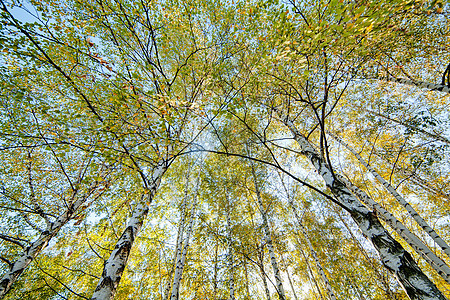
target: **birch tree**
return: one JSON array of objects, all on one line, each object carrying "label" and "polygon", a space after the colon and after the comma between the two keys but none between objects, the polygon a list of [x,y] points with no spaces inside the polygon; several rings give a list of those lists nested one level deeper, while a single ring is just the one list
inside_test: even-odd
[{"label": "birch tree", "polygon": [[[176,260],[175,273],[173,279],[171,298],[169,299],[179,299],[179,290],[180,286],[187,253],[192,232],[196,214],[197,196],[200,179],[200,176],[197,180],[197,185],[192,196],[192,201],[189,220],[187,227],[186,236],[187,237],[183,238],[183,233],[182,228],[180,234],[180,240],[177,244],[177,251]],[[186,201],[184,199],[184,206]],[[189,182],[187,180],[187,185]],[[184,225],[183,223],[179,223]]]},{"label": "birch tree", "polygon": [[[408,253],[390,235],[383,227],[377,218],[365,207],[355,197],[333,173],[329,166],[325,163],[319,154],[297,129],[288,116],[280,115],[281,119],[294,135],[294,139],[298,142],[302,150],[323,178],[327,185],[344,206],[350,213],[362,231],[372,242],[377,249],[385,266],[391,270],[397,277],[406,290],[411,299],[428,299],[426,298],[446,299],[444,297],[432,282],[422,272]],[[420,278],[421,284],[415,285],[415,280]],[[383,236],[383,243],[377,238]]]},{"label": "birch tree", "polygon": [[[439,237],[421,222],[447,252],[448,194],[448,73],[448,9],[443,1],[274,1],[267,2],[202,0],[168,1],[0,1],[0,85],[0,154],[3,160],[0,170],[1,203],[0,252],[3,291],[8,299],[111,299],[140,298],[233,299],[274,298],[273,290],[281,300],[290,297],[290,291],[283,288],[282,273],[285,269],[295,297],[309,299],[354,299],[375,298],[444,299],[450,295],[448,259],[422,241],[428,239],[407,218],[398,217],[399,209],[370,179],[355,158],[345,159],[326,131],[337,133],[356,149],[364,149],[360,156],[396,197],[410,200],[416,211],[440,233]],[[196,156],[206,158],[197,200],[187,201],[183,175],[189,167],[187,161]],[[298,189],[286,199],[275,171],[294,180]],[[413,259],[397,240],[397,234],[432,267]],[[301,219],[288,207],[296,199],[307,209],[307,219]],[[179,203],[189,214],[179,219]],[[379,220],[390,226],[396,234],[390,235]],[[178,229],[175,252],[171,249]]]},{"label": "birch tree", "polygon": [[263,205],[260,188],[257,181],[257,177],[253,163],[251,166],[251,171],[252,173],[257,201],[261,216],[262,222],[262,226],[264,230],[264,237],[265,243],[268,249],[273,270],[278,294],[280,299],[286,299],[286,294],[285,296],[284,288],[282,283],[280,271],[278,266],[278,262],[276,258],[275,253],[273,242],[271,236],[268,220],[266,210]]},{"label": "birch tree", "polygon": [[[337,137],[333,136],[337,141],[343,145],[357,158],[360,163],[364,165],[379,182],[394,196],[397,200],[408,212],[414,219],[442,249],[450,258],[450,252],[449,247],[435,231],[434,229],[429,226],[426,222],[414,209],[396,190],[367,163],[363,159],[356,151],[347,144]],[[440,264],[446,264],[441,261]]]}]

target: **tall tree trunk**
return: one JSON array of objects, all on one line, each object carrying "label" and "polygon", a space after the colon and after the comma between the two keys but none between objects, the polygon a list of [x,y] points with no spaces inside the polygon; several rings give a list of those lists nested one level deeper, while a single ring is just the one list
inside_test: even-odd
[{"label": "tall tree trunk", "polygon": [[[358,153],[340,138],[332,134],[329,134],[336,140],[350,151],[358,160],[362,164],[366,167],[366,168],[394,197],[408,212],[414,219],[422,228],[441,248],[445,252],[448,257],[450,257],[450,248],[447,244],[436,232],[415,210],[396,190],[396,189],[373,169]],[[447,265],[448,272],[450,270]],[[450,276],[450,272],[446,275]],[[442,260],[441,263],[445,264]]]},{"label": "tall tree trunk", "polygon": [[347,223],[342,217],[336,210],[336,212],[341,222],[342,222],[349,233],[352,239],[359,249],[368,263],[369,263],[379,280],[381,281],[384,287],[384,293],[385,291],[387,297],[392,300],[398,300],[398,299],[392,291],[389,285],[389,283],[377,267],[373,263],[371,259],[368,255],[366,249],[365,250],[359,241],[355,236]]},{"label": "tall tree trunk", "polygon": [[296,209],[292,198],[281,176],[280,175],[281,182],[288,198],[288,202],[290,206],[297,221],[297,223],[304,236],[308,246],[310,252],[315,262],[318,271],[321,276],[326,288],[328,296],[332,300],[336,300],[336,297],[334,293],[331,285],[321,265],[317,255],[310,241],[309,236],[306,229],[302,224],[301,219],[298,214]]},{"label": "tall tree trunk", "polygon": [[215,254],[214,266],[213,285],[213,299],[216,299],[217,297],[218,279],[218,242],[216,237]]},{"label": "tall tree trunk", "polygon": [[181,218],[178,226],[176,243],[175,248],[174,255],[170,269],[168,273],[166,285],[164,293],[164,300],[168,300],[171,289],[173,280],[173,274],[175,271],[176,266],[181,256],[182,248],[182,242],[184,233],[185,217],[185,208],[186,202],[185,204],[186,197],[183,201],[181,212]]},{"label": "tall tree trunk", "polygon": [[311,283],[311,280],[314,284],[314,286],[315,286],[321,300],[324,300],[321,290],[315,277],[311,267],[309,263],[308,259],[305,254],[298,239],[297,240],[298,248],[300,251],[305,261],[305,263],[307,267],[309,280],[310,280],[310,285],[313,286]]},{"label": "tall tree trunk", "polygon": [[90,186],[85,194],[79,195],[77,191],[73,192],[72,196],[69,202],[70,205],[63,214],[62,214],[53,222],[47,223],[47,228],[40,233],[39,237],[28,245],[26,247],[18,257],[11,265],[9,271],[0,279],[0,299],[2,299],[8,292],[19,277],[37,256],[48,244],[51,239],[56,236],[62,227],[74,217],[78,210],[87,200],[90,195],[99,187],[99,183],[97,182]]},{"label": "tall tree trunk", "polygon": [[246,299],[248,299],[249,300],[250,298],[249,281],[248,278],[248,271],[247,264],[245,260],[243,260],[244,269],[246,289]]},{"label": "tall tree trunk", "polygon": [[261,275],[263,282],[264,289],[266,297],[267,300],[271,300],[270,291],[269,291],[266,277],[266,273],[264,269],[264,244],[261,244],[260,247],[257,247],[260,249],[258,253],[259,264],[259,268],[261,273]]},{"label": "tall tree trunk", "polygon": [[281,260],[286,271],[285,271],[288,278],[289,283],[293,294],[295,299],[295,300],[299,300],[298,299],[294,286],[294,285],[291,278],[288,268],[288,267],[284,259],[283,255],[281,255]]},{"label": "tall tree trunk", "polygon": [[182,277],[182,273],[184,269],[186,258],[188,248],[191,234],[192,234],[196,211],[196,195],[194,195],[190,218],[186,236],[180,258],[177,261],[177,265],[175,271],[171,297],[171,300],[179,300],[179,288],[181,281]]},{"label": "tall tree trunk", "polygon": [[405,79],[401,78],[397,78],[389,76],[390,77],[387,77],[381,78],[387,81],[398,83],[406,85],[415,86],[415,87],[428,89],[434,91],[439,91],[447,93],[450,93],[450,87],[444,85],[431,83],[422,81]]},{"label": "tall tree trunk", "polygon": [[363,191],[354,185],[348,180],[345,177],[337,175],[356,196],[370,208],[398,234],[426,261],[446,282],[450,283],[450,269],[445,262],[441,259],[433,252],[413,233],[389,212],[371,198]]},{"label": "tall tree trunk", "polygon": [[260,212],[261,212],[262,224],[264,231],[265,240],[269,253],[274,274],[275,278],[276,286],[278,295],[280,300],[285,300],[286,296],[282,282],[277,260],[276,258],[273,244],[267,219],[267,215],[263,205],[260,192],[254,167],[251,162],[252,173],[254,181],[255,189],[256,194]]},{"label": "tall tree trunk", "polygon": [[226,215],[227,237],[228,250],[229,284],[229,291],[230,295],[229,299],[231,300],[235,300],[235,292],[234,271],[234,262],[232,236],[231,224],[230,213],[230,202],[228,194],[228,191],[226,191],[227,204],[226,205]]},{"label": "tall tree trunk", "polygon": [[[184,268],[191,235],[193,230],[193,225],[195,220],[196,212],[197,199],[198,191],[200,183],[200,175],[197,177],[197,181],[193,197],[192,198],[192,204],[186,237],[183,241],[183,228],[181,228],[181,236],[179,245],[177,245],[177,252],[176,265],[172,288],[171,300],[179,300],[179,289],[181,282],[183,272]],[[190,170],[189,168],[186,178],[185,193],[183,203],[184,208],[183,211],[183,225],[185,220],[186,210],[186,205],[188,198]]]},{"label": "tall tree trunk", "polygon": [[288,196],[289,198],[289,203],[300,228],[304,236],[311,254],[315,262],[317,268],[319,272],[325,285],[329,299],[334,300],[336,300],[336,297],[334,293],[331,285],[323,269],[316,253],[311,243],[307,232],[303,225],[302,225],[300,217],[298,215],[292,199]]},{"label": "tall tree trunk", "polygon": [[186,209],[188,199],[189,187],[189,182],[191,167],[189,167],[186,173],[186,181],[184,189],[184,194],[182,203],[180,211],[180,221],[178,226],[176,243],[173,260],[171,266],[171,268],[169,272],[163,299],[166,300],[168,299],[172,287],[173,279],[173,274],[175,271],[177,264],[180,259],[182,254],[183,240],[184,231],[186,214],[187,214],[187,207]]},{"label": "tall tree trunk", "polygon": [[109,258],[105,263],[101,277],[91,299],[94,300],[108,300],[113,298],[122,275],[127,263],[131,248],[137,236],[148,213],[150,204],[154,197],[164,174],[168,167],[167,163],[161,160],[152,175],[152,180],[145,193],[142,194],[141,198],[136,205],[124,231],[123,232]]},{"label": "tall tree trunk", "polygon": [[436,299],[445,300],[445,298],[435,285],[421,270],[411,256],[389,233],[382,225],[374,213],[365,207],[350,191],[343,182],[336,177],[331,168],[304,136],[299,132],[289,117],[282,114],[275,108],[273,109],[279,113],[281,120],[290,130],[301,149],[302,154],[307,157],[324,180],[327,186],[338,200],[341,205],[349,212],[355,222],[364,234],[372,243],[379,254],[384,266],[394,273],[398,280],[412,300],[427,300]]},{"label": "tall tree trunk", "polygon": [[[191,237],[193,227],[196,213],[197,200],[197,196],[200,179],[200,175],[197,180],[197,184],[192,201],[191,214],[189,218],[189,223],[184,243],[182,238],[181,243],[183,251],[179,257],[178,254],[177,265],[175,269],[175,274],[173,280],[172,293],[171,300],[178,300],[179,296],[179,292],[181,280],[186,260],[187,251],[189,246],[189,241]],[[186,190],[185,200],[187,200],[187,185]],[[187,180],[186,185],[190,184]]]}]

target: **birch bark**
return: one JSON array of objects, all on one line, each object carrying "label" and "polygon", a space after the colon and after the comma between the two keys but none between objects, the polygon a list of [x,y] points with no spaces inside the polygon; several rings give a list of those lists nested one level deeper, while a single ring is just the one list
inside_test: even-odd
[{"label": "birch bark", "polygon": [[[346,148],[357,158],[360,163],[364,165],[367,170],[391,193],[394,197],[408,212],[414,219],[422,228],[441,248],[448,257],[450,257],[450,248],[446,242],[442,239],[432,227],[427,224],[427,223],[403,197],[398,193],[394,187],[381,176],[366,162],[364,160],[358,153],[340,138],[332,134],[329,135],[331,136]],[[447,265],[448,272],[447,276],[450,276],[450,270]],[[445,263],[441,262],[445,265]]]},{"label": "birch bark", "polygon": [[[180,244],[177,251],[177,262],[174,275],[172,291],[171,296],[171,300],[179,300],[179,288],[181,283],[182,275],[184,268],[191,235],[193,230],[194,220],[195,222],[197,199],[198,191],[200,183],[200,176],[198,176],[195,190],[194,195],[192,200],[192,204],[186,237],[184,241],[182,237],[180,240]],[[188,197],[189,176],[190,172],[188,172],[186,184],[185,189],[184,205],[185,207]],[[184,221],[185,216],[183,216],[183,225]],[[182,254],[180,252],[182,248]]]},{"label": "birch bark", "polygon": [[183,199],[180,216],[181,215],[180,221],[178,227],[177,234],[176,247],[174,253],[173,261],[171,269],[169,273],[163,299],[166,300],[169,298],[170,290],[171,292],[173,274],[176,268],[177,264],[180,259],[183,245],[183,239],[185,223],[186,213],[186,208],[188,197],[188,192],[190,172],[190,167],[186,174],[186,180]]},{"label": "birch bark", "polygon": [[254,180],[255,190],[259,207],[260,213],[261,211],[262,224],[264,231],[265,240],[269,253],[274,274],[275,278],[276,286],[278,295],[281,300],[285,300],[286,296],[282,282],[277,260],[276,259],[274,248],[267,219],[267,215],[263,205],[259,188],[255,171],[253,164],[251,164],[253,178]]},{"label": "birch bark", "polygon": [[446,282],[450,283],[450,269],[445,262],[441,259],[433,252],[413,233],[389,212],[371,198],[363,191],[354,185],[348,180],[342,176],[338,176],[354,194],[364,203],[370,208],[397,233],[433,268]]},{"label": "birch bark", "polygon": [[8,292],[19,277],[37,256],[48,244],[51,239],[56,236],[62,227],[70,221],[79,209],[87,200],[90,195],[99,187],[99,183],[97,182],[90,186],[85,194],[80,195],[75,191],[72,196],[72,199],[69,199],[68,203],[70,204],[69,208],[53,222],[48,221],[46,230],[42,231],[37,239],[30,243],[22,252],[16,260],[10,267],[9,271],[0,279],[0,299],[2,299]]},{"label": "birch bark", "polygon": [[382,282],[387,297],[392,300],[398,300],[397,298],[390,288],[388,280],[387,281],[385,277],[380,271],[374,264],[368,254],[359,241],[355,236],[347,223],[342,217],[338,212],[337,214],[340,220],[347,230],[355,244],[356,244],[360,251],[362,253],[366,260],[371,266],[379,280]]},{"label": "birch bark", "polygon": [[324,180],[327,186],[339,201],[342,206],[348,211],[362,232],[372,243],[379,254],[384,266],[390,270],[396,277],[408,295],[413,300],[427,300],[436,299],[445,300],[445,298],[430,279],[422,272],[411,256],[386,230],[382,225],[373,212],[366,208],[334,174],[331,168],[325,161],[325,160],[301,133],[297,129],[288,116],[284,116],[277,108],[272,109],[279,114],[281,120],[290,130],[301,149],[302,154],[307,157]]},{"label": "birch bark", "polygon": [[[182,243],[183,235],[184,221],[185,223],[184,216],[184,209],[182,209],[182,214],[180,222],[178,228],[177,233],[176,248],[175,246],[174,256],[172,261],[172,265],[168,275],[168,277],[163,299],[166,300],[169,298],[169,295],[172,285],[171,286],[174,270],[181,254]],[[183,202],[183,208],[185,204]]]},{"label": "birch bark", "polygon": [[296,209],[293,202],[291,198],[289,196],[289,203],[300,228],[304,236],[311,254],[315,262],[317,268],[324,282],[327,292],[329,299],[334,300],[336,300],[336,297],[327,276],[326,275],[315,251],[310,241],[309,236],[306,230],[303,225],[302,226],[301,220],[297,213]]},{"label": "birch bark", "polygon": [[308,275],[311,287],[313,286],[312,282],[313,283],[321,300],[324,300],[324,298],[322,294],[322,292],[315,277],[310,264],[309,263],[308,259],[305,254],[298,239],[297,240],[298,248],[300,251],[305,261],[307,267]]},{"label": "birch bark", "polygon": [[172,289],[171,300],[179,300],[179,289],[185,264],[187,252],[189,245],[190,237],[192,233],[196,212],[196,196],[195,194],[192,206],[190,218],[186,237],[184,242],[183,249],[181,255],[177,261],[177,265],[175,271],[174,280]]},{"label": "birch bark", "polygon": [[321,276],[326,288],[328,296],[332,300],[336,300],[336,297],[334,293],[331,285],[326,275],[315,251],[310,241],[309,236],[306,229],[302,224],[301,219],[298,214],[292,199],[282,178],[280,174],[281,182],[288,198],[288,202],[290,206],[297,221],[298,225],[304,236],[308,246],[310,252],[315,262],[318,271]]},{"label": "birch bark", "polygon": [[281,255],[281,260],[283,264],[286,271],[285,271],[288,278],[289,284],[291,288],[292,292],[294,296],[295,300],[299,300],[298,299],[294,286],[294,285],[291,278],[288,268],[288,266],[285,261],[283,257],[283,255]]},{"label": "birch bark", "polygon": [[217,297],[218,279],[218,242],[216,238],[215,251],[214,267],[213,284],[213,299],[216,299]]},{"label": "birch bark", "polygon": [[401,78],[389,77],[385,77],[381,79],[383,79],[387,81],[413,86],[421,88],[425,88],[434,91],[439,91],[447,93],[450,93],[450,87],[444,85],[431,83],[422,81],[405,79]]},{"label": "birch bark", "polygon": [[249,281],[248,276],[249,278],[248,274],[248,270],[246,261],[243,262],[244,265],[245,279],[246,295],[247,299],[250,299]]},{"label": "birch bark", "polygon": [[149,186],[147,193],[143,193],[140,200],[135,207],[124,231],[123,232],[110,256],[104,265],[103,271],[98,284],[91,299],[94,300],[108,300],[113,298],[128,260],[132,245],[140,230],[149,210],[149,206],[155,195],[164,174],[168,167],[167,163],[161,160],[152,175],[152,179]]},{"label": "birch bark", "polygon": [[263,282],[264,290],[266,295],[266,299],[269,300],[271,300],[270,294],[270,290],[269,292],[266,276],[266,273],[264,269],[264,246],[262,243],[261,246],[258,248],[260,249],[258,254],[259,262],[259,267],[261,274]]},{"label": "birch bark", "polygon": [[229,284],[230,296],[230,300],[235,300],[235,292],[234,271],[234,261],[232,245],[232,232],[231,228],[230,209],[230,202],[227,190],[226,193],[227,203],[226,211],[226,215],[227,237],[228,250],[229,278]]}]

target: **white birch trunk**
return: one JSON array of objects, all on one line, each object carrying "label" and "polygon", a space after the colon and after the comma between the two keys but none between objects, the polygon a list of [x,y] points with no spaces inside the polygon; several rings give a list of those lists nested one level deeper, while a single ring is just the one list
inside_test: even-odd
[{"label": "white birch trunk", "polygon": [[309,263],[308,259],[305,254],[298,239],[297,240],[297,244],[299,245],[298,249],[299,249],[305,261],[305,263],[307,267],[308,275],[311,287],[312,286],[313,286],[312,282],[316,288],[317,292],[318,293],[321,300],[324,300],[321,290],[315,277],[311,267]]},{"label": "white birch trunk", "polygon": [[149,185],[147,193],[143,194],[137,204],[127,224],[126,228],[123,232],[109,258],[105,263],[101,277],[91,299],[94,300],[108,300],[113,298],[122,275],[127,263],[130,251],[135,239],[137,236],[148,213],[150,204],[153,199],[162,178],[168,166],[165,161],[160,161],[152,176],[152,180]]},{"label": "white birch trunk", "polygon": [[196,210],[196,196],[194,196],[194,200],[192,205],[191,214],[188,227],[185,242],[184,240],[183,251],[181,255],[177,261],[177,265],[175,271],[174,280],[172,289],[171,300],[179,300],[179,289],[185,264],[187,252],[189,245],[190,237],[192,233],[195,218]]},{"label": "white birch trunk", "polygon": [[354,185],[345,178],[341,176],[338,176],[354,194],[370,208],[398,234],[426,261],[446,282],[450,283],[450,269],[445,262],[441,259],[433,252],[413,233],[389,212],[371,198],[363,191]]},{"label": "white birch trunk", "polygon": [[190,172],[190,167],[186,175],[186,179],[184,195],[182,204],[180,212],[180,220],[177,232],[176,248],[175,248],[172,266],[170,271],[168,277],[163,300],[167,300],[169,297],[172,285],[171,286],[172,280],[172,276],[180,259],[182,254],[183,240],[185,222],[186,214],[186,208],[188,197],[188,192]]},{"label": "white birch trunk", "polygon": [[412,80],[400,78],[390,77],[385,77],[381,79],[388,81],[417,87],[421,88],[425,88],[434,91],[439,91],[447,93],[450,93],[450,87],[449,87],[445,85],[437,84],[426,82],[416,80]]},{"label": "white birch trunk", "polygon": [[285,261],[283,257],[283,255],[281,255],[281,260],[283,264],[286,271],[286,275],[287,275],[290,286],[295,299],[295,300],[299,300],[298,299],[294,286],[294,285],[291,278],[288,268],[288,266]]},{"label": "white birch trunk", "polygon": [[217,297],[217,293],[218,281],[217,276],[218,278],[218,242],[216,239],[215,252],[214,266],[213,285],[213,299],[216,299]]},{"label": "white birch trunk", "polygon": [[270,231],[268,224],[266,212],[263,205],[259,188],[256,175],[253,164],[251,164],[252,170],[253,180],[254,178],[255,191],[257,196],[257,200],[261,214],[263,226],[264,230],[265,240],[269,253],[274,274],[275,278],[276,286],[279,297],[279,299],[284,300],[286,299],[284,288],[282,282],[277,260],[276,259],[273,243],[271,238]]},{"label": "white birch trunk", "polygon": [[229,211],[230,201],[228,197],[228,193],[226,192],[227,203],[226,214],[227,237],[228,251],[229,274],[229,280],[230,300],[235,300],[235,292],[234,273],[234,259],[232,245],[232,237],[231,222],[230,215]]},{"label": "white birch trunk", "polygon": [[[182,241],[183,237],[184,220],[184,209],[182,209],[182,214],[178,228],[177,233],[176,247],[175,248],[174,255],[170,272],[169,272],[166,286],[163,299],[166,300],[170,297],[169,296],[172,285],[171,286],[172,280],[172,276],[174,272],[174,268],[175,268],[180,256],[181,256]],[[184,207],[184,202],[183,205]]]},{"label": "white birch trunk", "polygon": [[246,282],[245,283],[246,291],[246,295],[247,299],[250,299],[249,281],[248,278],[248,270],[246,261],[245,260],[243,261],[245,277]]},{"label": "white birch trunk", "polygon": [[315,251],[311,243],[307,232],[303,225],[302,225],[300,217],[298,215],[292,199],[291,200],[289,196],[288,200],[300,228],[304,236],[311,254],[315,262],[317,268],[324,282],[327,292],[329,299],[334,300],[336,300],[336,297],[334,293],[331,285],[326,275]]},{"label": "white birch trunk", "polygon": [[28,245],[22,252],[16,260],[10,267],[9,271],[0,279],[0,300],[4,297],[18,278],[37,256],[41,250],[45,248],[53,237],[57,235],[60,230],[66,223],[70,221],[78,210],[86,201],[93,191],[98,188],[98,182],[90,186],[85,195],[78,195],[75,193],[72,197],[69,208],[53,222],[48,222],[46,230],[41,232],[38,238]]},{"label": "white birch trunk", "polygon": [[[450,248],[446,242],[440,237],[432,227],[427,224],[427,223],[415,210],[395,189],[393,186],[382,177],[367,163],[364,160],[356,151],[338,137],[334,135],[330,134],[330,135],[350,151],[358,160],[362,164],[366,167],[366,168],[395,198],[408,212],[414,219],[422,228],[441,248],[445,252],[448,257],[450,257]],[[448,275],[450,276],[450,272]]]},{"label": "white birch trunk", "polygon": [[267,282],[266,275],[264,268],[264,244],[261,244],[260,248],[259,257],[260,264],[259,265],[259,269],[260,269],[263,282],[263,284],[267,300],[271,300],[270,293]]},{"label": "white birch trunk", "polygon": [[313,258],[315,262],[317,268],[324,282],[328,295],[331,300],[336,300],[336,297],[334,293],[331,285],[321,265],[317,255],[310,241],[309,236],[306,229],[302,224],[301,219],[298,214],[292,199],[289,194],[287,189],[281,176],[280,177],[281,181],[287,195],[289,204],[297,221],[299,227],[306,240],[308,247]]},{"label": "white birch trunk", "polygon": [[342,206],[348,211],[366,238],[370,240],[379,254],[384,266],[390,270],[396,277],[408,295],[413,300],[427,300],[436,299],[445,300],[445,298],[435,285],[420,269],[409,253],[388,233],[377,218],[375,214],[364,206],[350,191],[341,180],[337,179],[332,170],[325,160],[301,133],[297,129],[292,122],[287,116],[283,116],[276,108],[273,109],[279,113],[281,120],[290,130],[301,149],[302,154],[307,157],[324,180],[327,186],[339,201]]},{"label": "white birch trunk", "polygon": [[355,244],[356,244],[360,251],[363,255],[366,260],[370,265],[378,278],[382,283],[385,289],[386,296],[390,299],[393,300],[398,300],[396,296],[393,293],[389,285],[389,283],[380,271],[374,264],[364,248],[363,247],[359,241],[355,236],[345,220],[342,217],[338,212],[337,214],[340,220],[347,230]]}]

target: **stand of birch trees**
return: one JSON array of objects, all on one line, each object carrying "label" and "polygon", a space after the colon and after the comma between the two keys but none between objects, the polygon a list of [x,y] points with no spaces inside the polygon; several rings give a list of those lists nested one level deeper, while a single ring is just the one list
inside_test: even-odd
[{"label": "stand of birch trees", "polygon": [[450,4],[440,0],[325,1],[119,0],[18,1],[0,0],[0,261],[0,299],[226,299],[335,300],[339,299],[440,300],[450,299],[450,167],[449,163],[450,45]]}]

